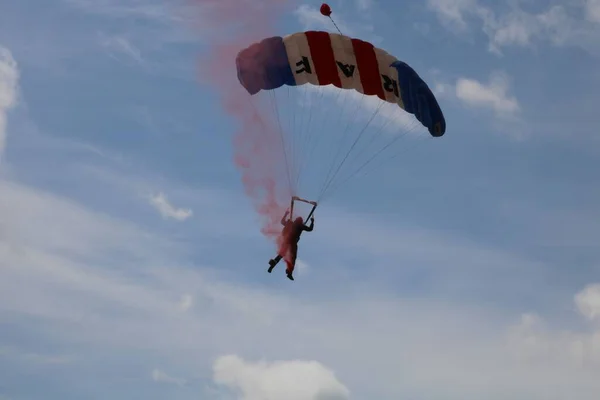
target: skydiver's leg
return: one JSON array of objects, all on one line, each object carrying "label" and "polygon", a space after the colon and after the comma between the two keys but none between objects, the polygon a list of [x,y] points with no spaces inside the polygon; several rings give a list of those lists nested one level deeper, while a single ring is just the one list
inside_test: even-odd
[{"label": "skydiver's leg", "polygon": [[284,237],[278,239],[279,245],[278,243],[279,247],[278,255],[269,261],[269,266],[268,272],[271,273],[274,268],[283,257],[282,255],[286,253],[289,245],[286,242]]},{"label": "skydiver's leg", "polygon": [[287,266],[286,271],[287,278],[294,281],[293,275],[292,275],[294,270],[297,254],[297,244],[292,244],[290,248],[286,262]]},{"label": "skydiver's leg", "polygon": [[285,262],[287,263],[286,274],[287,278],[293,281],[294,279],[292,273],[294,268],[291,262],[287,261]]}]

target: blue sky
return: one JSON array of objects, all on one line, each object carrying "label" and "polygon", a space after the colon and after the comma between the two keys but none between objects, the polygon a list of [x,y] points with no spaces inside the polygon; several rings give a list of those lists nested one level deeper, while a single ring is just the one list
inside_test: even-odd
[{"label": "blue sky", "polygon": [[[502,399],[596,399],[600,369],[600,209],[598,115],[600,76],[600,3],[595,0],[550,1],[524,0],[332,1],[333,15],[343,32],[372,41],[413,66],[435,90],[448,123],[444,138],[424,141],[387,164],[343,187],[317,210],[315,231],[301,240],[297,281],[289,282],[280,269],[270,275],[264,270],[274,248],[260,233],[260,221],[245,193],[232,159],[231,139],[238,123],[223,111],[217,90],[198,78],[210,44],[227,34],[229,27],[212,23],[193,1],[125,0],[1,1],[0,7],[0,399],[242,399],[246,400],[405,399],[439,400]],[[276,34],[334,27],[317,13],[320,2],[297,2],[277,21]]]}]

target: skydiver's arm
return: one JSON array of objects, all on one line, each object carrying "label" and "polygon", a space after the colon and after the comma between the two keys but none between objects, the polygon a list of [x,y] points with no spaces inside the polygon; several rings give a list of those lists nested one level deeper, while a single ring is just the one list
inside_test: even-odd
[{"label": "skydiver's arm", "polygon": [[282,223],[280,224],[285,226],[286,220],[289,213],[289,211],[286,211],[280,222],[280,223]]}]

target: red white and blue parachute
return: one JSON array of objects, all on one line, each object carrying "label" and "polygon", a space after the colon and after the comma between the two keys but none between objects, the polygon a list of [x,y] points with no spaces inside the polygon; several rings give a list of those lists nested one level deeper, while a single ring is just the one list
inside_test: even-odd
[{"label": "red white and blue parachute", "polygon": [[409,65],[368,42],[339,34],[320,31],[309,31],[296,33],[283,37],[271,37],[254,44],[240,52],[236,61],[239,81],[252,96],[262,90],[272,90],[284,85],[297,86],[306,84],[319,85],[331,85],[343,89],[353,89],[365,95],[374,95],[382,100],[396,104],[407,112],[413,114],[428,129],[432,136],[439,137],[445,133],[445,119],[434,95],[427,85]]},{"label": "red white and blue parachute", "polygon": [[[295,183],[299,181],[305,165],[319,166],[311,181],[321,180],[321,190],[315,194],[319,200],[339,180],[343,165],[351,166],[346,175],[350,178],[405,133],[416,129],[420,125],[428,131],[431,137],[441,137],[446,131],[445,118],[433,93],[417,72],[406,63],[366,41],[341,34],[321,31],[307,31],[286,35],[266,38],[240,51],[236,59],[237,75],[240,83],[253,98],[260,93],[267,93],[272,102],[272,110],[278,121],[285,144],[284,151],[289,152],[290,172],[296,175]],[[381,111],[383,103],[395,108],[384,113],[386,123],[395,118],[407,121],[407,113],[416,120],[412,127],[396,123],[391,123],[392,134],[383,133],[383,122],[376,114]],[[374,115],[366,121],[363,129],[359,114],[368,117],[369,110]],[[327,17],[332,12],[325,4],[320,11]],[[356,139],[347,138],[355,127],[357,131]],[[382,146],[372,148],[377,139],[385,141]],[[362,104],[353,109],[349,104],[352,100]],[[332,139],[334,135],[343,136],[342,140]],[[351,107],[346,116],[342,108]],[[322,140],[330,142],[323,148]],[[311,162],[302,162],[306,158],[312,158]],[[382,104],[372,105],[377,100]],[[298,88],[305,88],[302,94]],[[294,186],[293,191],[301,190]]]}]

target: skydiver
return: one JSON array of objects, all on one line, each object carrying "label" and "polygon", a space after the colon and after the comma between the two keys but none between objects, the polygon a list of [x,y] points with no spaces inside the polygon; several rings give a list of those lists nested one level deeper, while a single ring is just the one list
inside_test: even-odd
[{"label": "skydiver", "polygon": [[314,226],[314,217],[312,217],[310,226],[305,225],[302,217],[297,217],[294,221],[286,219],[290,211],[287,210],[280,223],[284,226],[280,239],[280,246],[279,253],[276,258],[269,261],[270,267],[267,272],[271,273],[276,264],[283,258],[285,259],[287,266],[286,271],[287,279],[294,280],[292,273],[294,269],[297,255],[298,245],[302,232],[306,231],[309,232],[313,230]]}]

